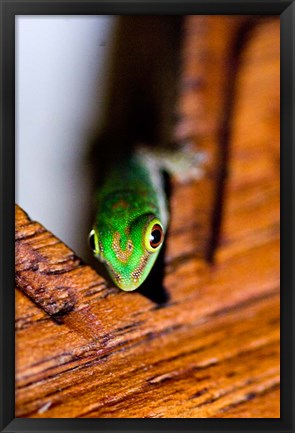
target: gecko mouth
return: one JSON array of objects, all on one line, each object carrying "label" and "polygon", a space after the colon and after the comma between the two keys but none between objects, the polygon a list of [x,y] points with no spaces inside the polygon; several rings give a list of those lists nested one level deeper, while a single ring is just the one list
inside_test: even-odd
[{"label": "gecko mouth", "polygon": [[137,269],[130,274],[130,277],[125,278],[121,276],[118,272],[115,271],[113,267],[108,264],[107,265],[109,273],[112,279],[117,286],[121,289],[125,291],[132,291],[138,288],[142,282],[141,280],[140,282],[140,276],[141,278],[143,267],[144,269],[145,264],[141,263]]},{"label": "gecko mouth", "polygon": [[138,288],[142,283],[145,278],[142,278],[144,274],[144,271],[148,263],[150,256],[149,252],[140,259],[139,263],[136,268],[130,269],[130,272],[126,272],[127,270],[127,266],[123,275],[115,268],[112,263],[100,254],[99,260],[104,263],[111,278],[116,285],[117,286],[124,291],[132,291]]},{"label": "gecko mouth", "polygon": [[117,285],[121,284],[122,279],[121,275],[114,270],[112,266],[109,265],[109,263],[107,263],[108,270],[110,275],[113,280]]}]

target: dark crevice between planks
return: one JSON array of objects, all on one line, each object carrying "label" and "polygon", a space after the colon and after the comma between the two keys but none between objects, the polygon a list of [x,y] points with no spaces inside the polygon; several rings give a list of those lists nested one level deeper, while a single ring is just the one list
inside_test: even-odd
[{"label": "dark crevice between planks", "polygon": [[209,263],[213,263],[215,258],[216,251],[219,244],[220,238],[222,219],[225,201],[224,199],[226,191],[228,176],[228,169],[230,160],[231,134],[231,129],[236,93],[237,79],[241,62],[241,56],[255,25],[258,23],[257,19],[249,18],[242,22],[232,42],[232,46],[230,50],[231,56],[228,60],[228,66],[227,70],[228,78],[225,87],[223,106],[224,115],[223,120],[220,126],[219,137],[220,135],[219,144],[220,149],[219,153],[220,161],[217,178],[215,194],[213,215],[211,225],[211,235],[208,248],[207,259]]}]

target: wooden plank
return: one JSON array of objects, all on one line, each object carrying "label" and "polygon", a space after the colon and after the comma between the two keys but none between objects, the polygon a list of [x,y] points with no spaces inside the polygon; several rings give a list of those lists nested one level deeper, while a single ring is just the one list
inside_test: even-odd
[{"label": "wooden plank", "polygon": [[[206,196],[209,178],[215,171],[206,170],[206,177],[196,184],[176,185],[172,197],[172,225],[168,235],[165,262],[165,296],[161,296],[151,280],[149,292],[125,293],[113,287],[82,261],[59,240],[38,223],[33,222],[20,208],[16,209],[16,416],[25,417],[279,417],[279,385],[280,381],[279,346],[280,337],[279,284],[279,109],[279,19],[273,18],[260,21],[250,35],[240,56],[232,114],[229,155],[220,242],[214,263],[210,264],[203,260],[200,247],[195,238],[198,229],[204,246],[208,238],[208,220],[212,214],[212,202]],[[213,134],[204,127],[204,138],[215,152],[219,142],[216,128]],[[227,16],[220,25],[217,17],[212,17],[213,33],[217,36],[221,30],[215,31],[217,24],[226,29],[232,18]],[[199,225],[192,216],[198,210],[204,224]]]}]

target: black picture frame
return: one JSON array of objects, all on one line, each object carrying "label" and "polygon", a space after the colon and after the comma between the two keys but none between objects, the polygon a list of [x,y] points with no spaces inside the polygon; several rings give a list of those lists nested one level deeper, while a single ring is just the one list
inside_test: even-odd
[{"label": "black picture frame", "polygon": [[[292,291],[294,279],[294,232],[293,228],[294,212],[294,181],[293,174],[294,158],[293,154],[294,136],[294,40],[295,6],[293,1],[257,0],[242,1],[236,0],[202,1],[158,0],[132,1],[89,1],[59,0],[45,1],[36,0],[28,1],[0,0],[1,56],[1,114],[0,181],[0,222],[1,226],[0,239],[1,244],[0,257],[1,296],[0,303],[1,330],[0,373],[1,403],[1,432],[89,432],[93,431],[113,432],[198,431],[219,432],[224,431],[247,432],[266,431],[290,432],[295,431],[294,412],[295,403],[294,396],[294,343],[291,337],[295,335],[294,322],[294,295]],[[14,273],[14,198],[15,176],[14,162],[15,118],[15,15],[40,15],[110,14],[118,15],[171,14],[279,14],[281,22],[281,258],[281,367],[281,417],[277,419],[35,419],[15,418],[14,409]]]}]

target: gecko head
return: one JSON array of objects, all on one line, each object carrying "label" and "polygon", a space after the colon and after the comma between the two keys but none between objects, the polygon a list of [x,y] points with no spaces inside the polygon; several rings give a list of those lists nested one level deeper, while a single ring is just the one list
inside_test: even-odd
[{"label": "gecko head", "polygon": [[89,243],[95,257],[104,262],[109,273],[115,284],[124,291],[132,291],[136,289],[141,285],[148,275],[158,255],[164,240],[164,231],[162,223],[155,215],[150,214],[146,214],[131,220],[128,218],[124,224],[121,220],[119,224],[99,224],[93,227],[89,235]]}]

